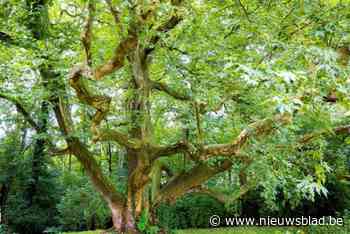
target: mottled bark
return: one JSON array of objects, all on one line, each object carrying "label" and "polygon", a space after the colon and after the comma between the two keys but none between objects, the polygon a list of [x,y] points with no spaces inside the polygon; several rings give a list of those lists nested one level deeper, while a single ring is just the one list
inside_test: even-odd
[{"label": "mottled bark", "polygon": [[271,133],[274,128],[278,125],[285,125],[291,122],[291,116],[288,114],[281,115],[277,115],[272,118],[265,119],[254,123],[250,125],[245,129],[236,137],[232,143],[226,144],[218,144],[208,145],[204,146],[200,153],[202,161],[212,157],[220,155],[223,156],[228,156],[237,155],[242,147],[246,144],[248,140],[254,137],[257,137]]},{"label": "mottled bark", "polygon": [[130,134],[133,139],[139,139],[141,144],[139,149],[127,149],[128,169],[128,208],[133,211],[135,219],[138,220],[147,203],[145,200],[147,196],[145,194],[145,187],[150,180],[149,175],[151,168],[151,152],[149,147],[152,136],[152,132],[150,114],[150,88],[151,90],[148,74],[148,64],[141,48],[138,46],[136,50],[130,55],[129,59],[131,66],[132,74],[132,81],[134,85],[133,95],[129,103],[129,109],[133,125],[132,129],[130,130]]},{"label": "mottled bark", "polygon": [[91,49],[92,33],[92,29],[95,13],[96,9],[95,2],[94,0],[89,0],[88,3],[88,12],[89,10],[88,16],[86,20],[86,22],[83,33],[82,32],[81,40],[84,47],[86,58],[86,63],[88,66],[92,66],[92,54]]},{"label": "mottled bark", "polygon": [[178,92],[177,90],[173,89],[166,84],[162,82],[151,81],[151,87],[156,90],[165,92],[167,94],[176,99],[184,101],[189,101],[193,100],[191,96],[189,94]]},{"label": "mottled bark", "polygon": [[115,50],[115,54],[114,55],[107,63],[100,66],[94,71],[94,77],[97,81],[101,79],[105,76],[124,66],[124,62],[125,58],[129,52],[135,48],[137,44],[137,38],[133,31],[129,31],[129,33],[128,37],[121,42]]},{"label": "mottled bark", "polygon": [[155,162],[152,168],[152,172],[151,174],[152,178],[151,193],[151,197],[152,203],[156,198],[156,197],[159,193],[160,189],[161,175],[161,165],[160,161],[156,161],[158,162]]},{"label": "mottled bark", "polygon": [[86,172],[93,184],[96,189],[101,193],[103,197],[107,202],[111,210],[112,214],[113,223],[116,230],[128,233],[137,233],[137,231],[134,217],[130,209],[128,209],[126,201],[123,195],[116,191],[115,187],[109,179],[103,174],[101,169],[97,162],[91,154],[87,149],[78,139],[74,138],[68,138],[67,141],[70,147],[72,153],[76,156],[79,161],[83,166]]},{"label": "mottled bark", "polygon": [[127,207],[126,200],[123,195],[116,191],[115,187],[108,177],[103,174],[99,165],[93,156],[88,150],[86,146],[78,139],[74,137],[69,137],[69,135],[72,131],[72,129],[67,127],[67,122],[71,122],[71,118],[68,112],[64,112],[69,108],[61,106],[63,102],[59,101],[60,97],[57,97],[52,99],[56,116],[57,119],[63,134],[66,138],[67,143],[71,153],[76,157],[83,167],[86,173],[89,177],[97,191],[101,193],[101,194],[108,204],[111,210],[112,218],[115,229],[123,233],[137,233],[135,221],[131,212]]},{"label": "mottled bark", "polygon": [[160,191],[155,200],[154,206],[163,201],[175,201],[179,197],[189,191],[189,190],[199,186],[210,178],[232,167],[232,161],[226,160],[219,165],[215,167],[210,166],[204,163],[199,164],[187,172],[182,173],[173,177]]}]

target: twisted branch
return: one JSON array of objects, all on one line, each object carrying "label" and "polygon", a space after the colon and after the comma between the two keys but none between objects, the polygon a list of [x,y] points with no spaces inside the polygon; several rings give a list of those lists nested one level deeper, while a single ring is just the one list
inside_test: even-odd
[{"label": "twisted branch", "polygon": [[242,147],[243,147],[250,138],[269,134],[275,127],[275,123],[283,124],[287,124],[291,122],[290,115],[286,114],[278,115],[272,118],[261,120],[254,123],[250,125],[245,129],[236,137],[232,143],[224,144],[220,144],[206,145],[201,149],[200,156],[203,161],[211,157],[216,156],[228,156],[237,155]]},{"label": "twisted branch", "polygon": [[95,12],[96,11],[95,4],[94,0],[89,0],[88,5],[88,11],[89,11],[85,26],[81,37],[82,43],[83,44],[86,56],[86,63],[88,66],[92,66],[92,60],[91,47],[92,33],[92,29]]},{"label": "twisted branch", "polygon": [[91,129],[94,135],[98,135],[98,131],[97,127],[99,126],[101,122],[106,116],[109,110],[109,106],[111,101],[111,97],[100,95],[95,95],[91,93],[87,86],[84,82],[82,78],[83,73],[89,75],[89,69],[82,67],[78,67],[73,70],[70,76],[69,81],[71,86],[76,92],[77,96],[80,101],[93,107],[97,110],[96,111],[92,119]]}]

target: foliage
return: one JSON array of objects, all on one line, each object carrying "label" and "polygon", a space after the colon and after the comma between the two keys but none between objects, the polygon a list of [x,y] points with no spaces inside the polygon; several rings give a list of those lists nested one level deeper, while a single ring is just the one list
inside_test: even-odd
[{"label": "foliage", "polygon": [[160,225],[167,228],[174,229],[199,228],[209,227],[208,221],[210,216],[214,214],[224,217],[226,213],[224,205],[213,198],[206,195],[187,195],[182,198],[176,201],[176,203],[172,205],[163,204],[158,208],[157,212],[157,216],[159,220]]},{"label": "foliage", "polygon": [[85,230],[101,228],[105,228],[106,224],[110,222],[110,212],[100,195],[95,191],[85,177],[72,174],[68,172],[63,178],[63,182],[65,183],[65,193],[61,198],[57,205],[58,213],[58,221],[63,230]]},{"label": "foliage", "polygon": [[152,225],[151,225],[149,220],[150,220],[149,214],[147,210],[144,210],[141,215],[140,219],[137,224],[138,228],[142,233],[147,234],[157,234],[159,231],[159,227]]},{"label": "foliage", "polygon": [[345,223],[341,226],[335,225],[317,226],[308,226],[306,230],[307,230],[308,233],[313,234],[322,234],[333,233],[346,234],[350,232],[350,224],[349,213],[347,210],[342,217],[343,217],[343,222]]},{"label": "foliage", "polygon": [[[4,217],[8,222],[9,229],[18,233],[38,233],[43,231],[47,227],[56,223],[55,217],[57,211],[55,207],[60,193],[60,188],[56,179],[59,174],[55,168],[41,168],[39,172],[40,177],[37,187],[37,191],[31,203],[28,198],[29,194],[28,189],[32,181],[31,174],[33,152],[30,148],[26,151],[21,148],[21,143],[19,139],[20,134],[16,132],[12,132],[12,134],[8,134],[6,138],[0,140],[1,147],[0,154],[0,184],[8,188],[4,213]],[[44,165],[48,166],[50,163],[44,159],[47,164]]]},{"label": "foliage", "polygon": [[[324,146],[316,152],[324,156],[316,155],[314,149],[315,145],[310,144],[298,153],[302,156],[308,156],[312,153],[312,157],[323,157],[323,163],[328,169],[324,176],[324,182],[325,193],[317,193],[311,200],[306,197],[298,195],[297,190],[293,190],[293,185],[298,183],[290,183],[281,177],[276,181],[277,186],[273,189],[273,193],[269,193],[266,197],[266,188],[260,186],[256,189],[251,191],[243,198],[243,209],[242,211],[244,215],[263,216],[292,216],[309,215],[313,216],[332,215],[336,215],[336,213],[342,213],[350,206],[350,199],[349,195],[350,189],[349,183],[342,177],[348,174],[350,168],[348,164],[349,160],[348,156],[349,146],[346,142],[346,136],[333,136],[322,140]],[[310,159],[303,158],[304,162]],[[284,190],[284,186],[287,186],[287,190]],[[308,169],[304,166],[303,170]],[[311,168],[308,170],[317,170]]]},{"label": "foliage", "polygon": [[16,179],[12,186],[7,205],[7,214],[9,222],[9,226],[17,233],[38,233],[44,231],[46,227],[55,225],[57,222],[55,218],[57,214],[56,204],[60,195],[60,187],[57,180],[58,172],[55,170],[45,171],[40,176],[37,195],[33,199],[33,203],[30,204],[27,197],[28,195],[27,189],[30,182],[30,171],[27,170],[31,168],[31,160],[29,155],[23,155],[27,158],[22,160],[15,166],[18,166],[18,170],[16,174]]}]

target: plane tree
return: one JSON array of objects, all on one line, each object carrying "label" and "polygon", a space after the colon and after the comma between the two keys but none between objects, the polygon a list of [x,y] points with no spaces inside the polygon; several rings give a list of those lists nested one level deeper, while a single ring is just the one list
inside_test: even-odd
[{"label": "plane tree", "polygon": [[[144,210],[153,211],[161,202],[171,202],[190,192],[202,192],[219,197],[205,185],[208,180],[215,178],[219,181],[225,171],[236,172],[239,178],[238,189],[234,194],[219,196],[224,200],[236,199],[259,184],[266,187],[266,196],[273,196],[277,184],[293,189],[289,199],[315,196],[315,192],[326,193],[323,184],[330,167],[323,159],[324,137],[330,134],[348,134],[348,62],[349,48],[348,21],[345,3],[312,1],[308,4],[298,1],[280,2],[244,1],[212,2],[176,0],[164,1],[89,1],[34,1],[29,8],[18,2],[15,8],[4,7],[1,14],[8,17],[8,22],[0,36],[3,52],[0,97],[14,104],[27,122],[39,133],[43,133],[35,120],[40,108],[40,100],[45,100],[45,112],[50,108],[50,115],[43,129],[46,134],[40,144],[45,144],[50,155],[74,155],[97,190],[109,205],[115,230],[127,233],[140,233],[136,224]],[[124,149],[127,163],[127,193],[120,192],[98,161],[96,147],[104,141]],[[28,14],[31,20],[22,28]],[[30,31],[38,25],[43,31]],[[32,72],[30,76],[24,76],[25,72]]]}]

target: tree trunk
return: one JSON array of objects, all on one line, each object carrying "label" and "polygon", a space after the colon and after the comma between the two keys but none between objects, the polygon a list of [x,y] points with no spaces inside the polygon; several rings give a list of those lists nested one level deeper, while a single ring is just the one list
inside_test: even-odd
[{"label": "tree trunk", "polygon": [[148,173],[149,175],[149,167],[144,162],[144,153],[140,152],[129,150],[127,156],[128,154],[128,191],[127,204],[128,210],[130,210],[136,221],[139,221],[141,215],[147,203],[146,202],[145,187],[149,180]]},{"label": "tree trunk", "polygon": [[142,144],[141,148],[136,150],[132,149],[127,149],[128,171],[128,193],[127,206],[129,210],[131,210],[136,221],[139,221],[141,215],[148,205],[147,189],[145,187],[149,181],[149,175],[151,167],[150,156],[150,152],[148,148],[150,141],[152,132],[150,114],[150,103],[149,99],[150,95],[150,84],[148,74],[148,64],[142,49],[138,45],[135,51],[134,51],[129,59],[131,64],[132,72],[132,81],[134,89],[133,95],[129,103],[129,109],[133,126],[130,132],[131,137],[141,140]]},{"label": "tree trunk", "polygon": [[126,207],[126,206],[122,209],[118,206],[110,202],[109,206],[111,210],[113,223],[115,230],[119,233],[132,234],[136,234],[140,233],[137,229],[137,225],[134,217],[131,210]]},{"label": "tree trunk", "polygon": [[53,106],[57,121],[60,127],[62,133],[66,140],[70,153],[74,155],[80,163],[82,167],[92,183],[94,187],[102,196],[107,203],[111,211],[112,218],[114,229],[120,233],[134,234],[138,233],[136,222],[133,215],[132,210],[128,209],[127,202],[124,195],[115,190],[115,186],[109,178],[103,174],[102,169],[94,157],[85,144],[84,145],[80,139],[70,136],[73,131],[72,126],[73,126],[69,108],[66,104],[62,96],[58,95],[51,89],[57,87],[58,76],[55,77],[52,77],[52,85],[50,85],[50,91],[53,95],[50,100]]}]

